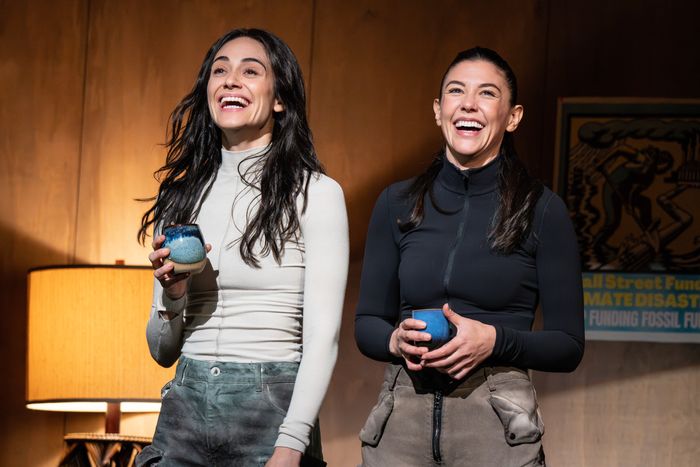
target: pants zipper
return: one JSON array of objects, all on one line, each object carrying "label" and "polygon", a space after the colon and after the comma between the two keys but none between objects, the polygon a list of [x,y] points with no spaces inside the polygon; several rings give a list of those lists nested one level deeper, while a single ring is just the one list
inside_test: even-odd
[{"label": "pants zipper", "polygon": [[440,463],[441,461],[440,442],[442,419],[443,396],[442,391],[438,390],[434,393],[433,416],[433,425],[432,448],[433,457],[434,461]]}]

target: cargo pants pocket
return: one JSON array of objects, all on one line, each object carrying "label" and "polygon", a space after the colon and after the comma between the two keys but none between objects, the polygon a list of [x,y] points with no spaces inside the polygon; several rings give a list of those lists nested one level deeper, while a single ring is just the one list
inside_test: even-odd
[{"label": "cargo pants pocket", "polygon": [[375,447],[378,445],[389,417],[393,409],[394,401],[393,391],[387,391],[381,392],[379,401],[372,409],[368,418],[359,435],[360,440],[365,444]]},{"label": "cargo pants pocket", "polygon": [[538,406],[534,387],[526,375],[515,372],[510,372],[488,376],[488,381],[490,393],[489,402],[503,425],[506,442],[512,446],[539,441],[544,433],[544,427]]},{"label": "cargo pants pocket", "polygon": [[375,447],[379,444],[388,420],[393,410],[394,404],[394,388],[400,371],[403,371],[401,366],[389,364],[385,370],[384,381],[379,395],[377,404],[371,410],[367,420],[360,432],[359,437],[363,444]]}]

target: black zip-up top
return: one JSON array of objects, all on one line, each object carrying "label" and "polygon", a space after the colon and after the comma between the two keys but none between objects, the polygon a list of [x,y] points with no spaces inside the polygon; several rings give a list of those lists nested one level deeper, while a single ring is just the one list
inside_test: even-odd
[{"label": "black zip-up top", "polygon": [[[375,360],[401,362],[389,353],[390,336],[399,321],[409,317],[412,309],[441,307],[446,302],[458,314],[495,326],[496,340],[493,354],[485,364],[510,366],[546,371],[573,371],[583,355],[584,340],[581,277],[576,237],[563,201],[546,187],[537,203],[530,235],[524,243],[510,255],[496,254],[488,246],[488,235],[498,204],[497,177],[499,158],[482,168],[461,171],[445,160],[433,186],[434,196],[440,213],[426,196],[424,221],[418,226],[406,232],[400,232],[398,221],[408,219],[411,208],[404,193],[411,180],[390,185],[380,196],[375,206],[369,226],[356,317],[355,339],[363,354]],[[543,330],[530,331],[539,301],[543,312]]]}]

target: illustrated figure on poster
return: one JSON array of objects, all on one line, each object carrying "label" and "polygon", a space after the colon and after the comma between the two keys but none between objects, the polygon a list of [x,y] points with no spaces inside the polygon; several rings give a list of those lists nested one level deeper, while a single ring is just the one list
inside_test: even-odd
[{"label": "illustrated figure on poster", "polygon": [[[618,252],[606,243],[619,227],[621,221],[623,208],[626,213],[630,215],[647,239],[658,248],[658,229],[660,222],[659,218],[652,219],[652,200],[644,194],[658,175],[665,173],[672,167],[673,159],[669,152],[660,150],[652,145],[634,152],[624,149],[613,152],[596,169],[606,178],[602,193],[602,203],[605,215],[603,227],[599,230],[593,242],[593,249],[602,261],[611,260]],[[625,159],[621,164],[613,165],[621,159]]]},{"label": "illustrated figure on poster", "polygon": [[566,200],[577,231],[584,267],[590,270],[642,271],[647,270],[694,270],[700,268],[700,236],[688,237],[698,205],[692,200],[700,186],[700,126],[691,122],[678,120],[639,119],[635,120],[615,120],[604,123],[595,121],[584,124],[577,131],[578,143],[570,148]]}]

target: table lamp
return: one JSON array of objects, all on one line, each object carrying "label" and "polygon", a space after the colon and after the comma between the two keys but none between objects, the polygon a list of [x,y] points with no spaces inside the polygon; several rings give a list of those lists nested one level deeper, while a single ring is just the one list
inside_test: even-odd
[{"label": "table lamp", "polygon": [[87,265],[83,266],[58,266],[33,269],[28,273],[28,310],[27,407],[31,409],[76,412],[106,412],[105,434],[119,433],[120,412],[156,412],[160,410],[160,387],[172,377],[174,370],[161,368],[152,359],[148,350],[145,335],[145,327],[152,298],[152,268],[117,265]]}]

